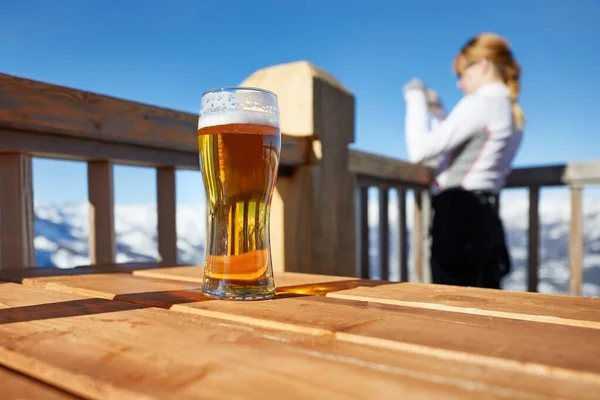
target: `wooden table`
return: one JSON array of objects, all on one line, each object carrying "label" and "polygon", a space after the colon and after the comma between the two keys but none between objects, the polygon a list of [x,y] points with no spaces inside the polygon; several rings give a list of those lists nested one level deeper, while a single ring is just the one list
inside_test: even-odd
[{"label": "wooden table", "polygon": [[547,398],[600,399],[600,299],[595,299],[392,282],[288,273],[276,274],[279,295],[270,301],[240,302],[209,300],[199,292],[203,269],[194,266],[151,269],[130,267],[119,269],[80,269],[65,271],[47,269],[0,271],[0,326],[0,398],[142,398],[263,399],[267,398],[346,399],[455,398],[460,399],[543,399]]}]

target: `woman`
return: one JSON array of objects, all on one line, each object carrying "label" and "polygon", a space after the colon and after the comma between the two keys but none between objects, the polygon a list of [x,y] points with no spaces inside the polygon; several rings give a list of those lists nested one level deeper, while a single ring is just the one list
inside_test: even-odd
[{"label": "woman", "polygon": [[517,103],[520,85],[520,69],[506,41],[498,35],[485,33],[472,39],[462,47],[454,62],[454,69],[458,77],[458,87],[466,94],[444,119],[438,102],[429,100],[436,99],[421,81],[414,79],[403,88],[406,105],[406,139],[411,162],[423,162],[433,159],[439,160],[434,183],[431,262],[433,283],[494,288],[500,288],[500,282],[510,269],[510,262],[504,239],[504,232],[498,213],[496,196],[505,183],[513,159],[521,142],[525,114]]}]

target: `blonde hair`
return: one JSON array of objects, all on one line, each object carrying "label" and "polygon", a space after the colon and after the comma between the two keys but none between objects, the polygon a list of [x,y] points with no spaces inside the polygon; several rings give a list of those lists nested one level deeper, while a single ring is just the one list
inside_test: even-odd
[{"label": "blonde hair", "polygon": [[513,55],[508,42],[501,36],[491,33],[483,33],[469,40],[461,49],[454,61],[454,72],[461,75],[466,65],[469,65],[482,59],[486,59],[493,63],[504,82],[508,87],[512,104],[512,110],[513,118],[518,129],[522,129],[525,121],[525,116],[523,111],[517,102],[520,91],[520,75],[521,69]]}]

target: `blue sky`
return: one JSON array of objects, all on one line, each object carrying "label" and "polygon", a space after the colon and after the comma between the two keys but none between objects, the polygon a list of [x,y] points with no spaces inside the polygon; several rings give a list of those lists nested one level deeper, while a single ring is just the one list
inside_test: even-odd
[{"label": "blue sky", "polygon": [[[485,1],[384,1],[358,2],[330,0],[284,1],[140,1],[51,1],[11,0],[0,2],[0,72],[196,113],[202,91],[216,86],[236,85],[259,67],[305,59],[331,72],[356,94],[356,148],[405,159],[406,151],[403,134],[404,105],[401,93],[402,84],[416,75],[438,91],[449,109],[462,95],[456,88],[450,65],[459,47],[472,36],[483,31],[494,31],[508,38],[523,69],[521,102],[528,120],[524,141],[514,164],[520,166],[600,159],[598,96],[594,90],[600,87],[600,54],[598,50],[600,2],[592,0],[564,1],[533,0],[496,3]],[[34,166],[35,198],[45,202],[85,201],[87,197],[85,164],[36,160]],[[155,201],[154,171],[149,169],[119,167],[115,169],[116,203],[146,203]],[[203,195],[199,173],[178,173],[178,202],[197,203]]]}]

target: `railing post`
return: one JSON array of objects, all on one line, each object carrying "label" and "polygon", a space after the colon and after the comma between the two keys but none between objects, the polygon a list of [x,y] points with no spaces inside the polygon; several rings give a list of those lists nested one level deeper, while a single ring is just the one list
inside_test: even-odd
[{"label": "railing post", "polygon": [[399,259],[400,281],[405,282],[409,281],[408,266],[408,252],[407,229],[406,197],[406,190],[402,188],[397,188],[398,204],[398,215],[399,247]]},{"label": "railing post", "polygon": [[0,154],[0,268],[20,268],[35,266],[34,241],[34,221],[33,198],[32,169],[32,160],[30,156],[21,153]]},{"label": "railing post", "polygon": [[389,194],[388,188],[384,187],[379,189],[379,248],[380,270],[380,279],[387,280],[389,279],[389,220],[388,216]]},{"label": "railing post", "polygon": [[570,229],[569,252],[570,276],[570,294],[579,296],[582,295],[583,273],[583,224],[582,201],[582,186],[573,185],[571,188],[571,216]]},{"label": "railing post", "polygon": [[364,279],[369,279],[370,277],[369,243],[369,220],[368,215],[369,187],[362,187],[359,189],[360,221],[360,255],[361,259],[360,268],[360,277]]},{"label": "railing post", "polygon": [[354,96],[329,74],[306,62],[297,62],[267,68],[256,72],[244,81],[243,85],[270,89],[278,95],[281,119],[281,131],[287,135],[304,136],[313,141],[313,152],[307,156],[307,165],[295,168],[291,177],[279,177],[271,209],[271,232],[274,269],[351,276],[357,276],[354,191],[356,186],[355,178],[348,168],[349,151],[347,146],[354,141]]},{"label": "railing post", "polygon": [[529,187],[529,210],[528,249],[529,256],[528,259],[528,291],[533,292],[538,292],[538,275],[539,261],[539,187],[535,186]]},{"label": "railing post", "polygon": [[89,216],[89,251],[91,264],[111,264],[115,262],[115,242],[114,219],[113,171],[113,167],[111,162],[107,161],[88,161],[88,180]]},{"label": "railing post", "polygon": [[157,221],[158,241],[159,261],[165,265],[177,265],[177,245],[176,222],[176,194],[175,171],[175,167],[159,167],[157,170]]},{"label": "railing post", "polygon": [[423,281],[423,219],[422,204],[422,195],[421,190],[414,190],[414,216],[412,238],[413,265],[415,278],[418,283]]}]

